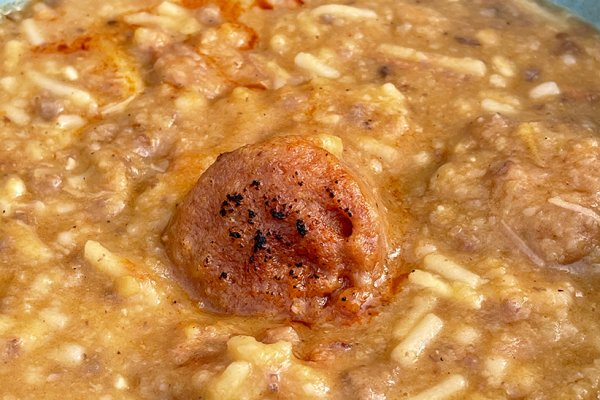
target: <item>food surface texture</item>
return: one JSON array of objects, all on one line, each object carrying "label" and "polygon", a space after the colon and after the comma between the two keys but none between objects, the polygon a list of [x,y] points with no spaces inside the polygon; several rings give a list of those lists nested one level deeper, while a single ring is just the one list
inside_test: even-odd
[{"label": "food surface texture", "polygon": [[398,400],[599,399],[600,389],[600,34],[561,10],[530,0],[156,0],[32,0],[25,9],[0,18],[0,400],[54,399],[141,400],[255,400],[262,399]]}]

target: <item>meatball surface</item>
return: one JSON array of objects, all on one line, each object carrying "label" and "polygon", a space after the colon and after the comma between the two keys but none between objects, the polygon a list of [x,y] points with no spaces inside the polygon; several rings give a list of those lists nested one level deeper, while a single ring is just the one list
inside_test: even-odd
[{"label": "meatball surface", "polygon": [[309,323],[331,320],[352,320],[368,314],[384,295],[387,275],[385,263],[386,237],[376,203],[353,173],[332,154],[300,136],[276,137],[260,144],[249,145],[219,156],[213,165],[207,169],[177,209],[164,235],[167,251],[181,280],[191,293],[216,311],[246,315],[271,315]]}]

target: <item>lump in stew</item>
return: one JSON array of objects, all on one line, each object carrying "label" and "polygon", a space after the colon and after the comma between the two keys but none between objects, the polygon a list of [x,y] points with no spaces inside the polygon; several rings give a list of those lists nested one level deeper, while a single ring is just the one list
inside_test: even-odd
[{"label": "lump in stew", "polygon": [[174,264],[197,295],[220,310],[242,314],[284,315],[294,320],[309,323],[330,319],[356,318],[381,302],[387,278],[385,269],[386,239],[377,205],[355,175],[332,154],[300,137],[279,137],[221,155],[203,174],[177,210],[165,236],[167,250]]}]

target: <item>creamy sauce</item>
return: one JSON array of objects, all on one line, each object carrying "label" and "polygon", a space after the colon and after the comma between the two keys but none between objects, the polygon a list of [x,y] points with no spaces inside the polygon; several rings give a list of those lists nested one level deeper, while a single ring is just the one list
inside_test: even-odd
[{"label": "creamy sauce", "polygon": [[[317,1],[214,2],[199,0],[175,2],[61,0],[37,2],[0,23],[0,400],[39,398],[155,399],[287,399],[291,398],[360,399],[593,399],[600,395],[600,293],[600,51],[599,33],[568,16],[526,0],[428,1],[359,0],[347,6]],[[176,206],[219,154],[278,135],[307,135],[361,174],[380,203],[388,230],[387,266],[394,278],[395,296],[364,324],[313,326],[266,318],[219,315],[192,299],[175,277],[161,238]]]}]

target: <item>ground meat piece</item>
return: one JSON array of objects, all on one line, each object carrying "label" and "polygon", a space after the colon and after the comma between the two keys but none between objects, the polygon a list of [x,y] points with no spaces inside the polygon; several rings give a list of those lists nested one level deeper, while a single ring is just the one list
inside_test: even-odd
[{"label": "ground meat piece", "polygon": [[222,17],[220,9],[217,4],[208,4],[208,5],[197,10],[196,13],[198,19],[203,25],[208,26],[216,26],[222,23]]},{"label": "ground meat piece", "polygon": [[515,297],[508,298],[503,301],[500,306],[498,316],[501,321],[508,323],[524,320],[530,317],[532,308],[532,304],[528,303],[526,298],[520,297],[515,296]]},{"label": "ground meat piece", "polygon": [[272,74],[266,65],[266,61],[260,57],[256,57],[251,51],[258,42],[258,36],[252,28],[243,24],[229,22],[221,25],[217,28],[211,28],[204,33],[202,42],[197,51],[212,62],[210,63],[220,75],[235,87],[241,86],[258,89],[267,88]]},{"label": "ground meat piece", "polygon": [[[573,205],[587,202],[586,198],[581,198],[580,193],[567,193],[558,197],[553,189],[554,179],[558,179],[560,175],[556,175],[549,179],[545,176],[547,172],[540,168],[530,165],[512,165],[505,174],[497,178],[494,194],[500,206],[503,227],[513,232],[524,241],[531,250],[545,261],[552,263],[569,264],[579,260],[598,247],[598,238],[600,234],[600,227],[598,221],[580,213],[553,204],[548,201],[557,198],[574,199]],[[514,234],[509,232],[509,238]]]},{"label": "ground meat piece", "polygon": [[275,343],[281,341],[286,341],[291,343],[296,344],[300,342],[300,338],[298,334],[294,328],[290,326],[282,326],[269,329],[265,332],[262,342],[268,344]]},{"label": "ground meat piece", "polygon": [[35,99],[35,110],[38,115],[43,119],[47,121],[54,119],[57,116],[64,110],[64,106],[63,102],[59,99],[58,99],[45,95],[39,97]]},{"label": "ground meat piece", "polygon": [[59,169],[47,167],[41,167],[32,171],[30,179],[31,179],[33,192],[40,196],[46,196],[61,189],[62,183],[61,171]]},{"label": "ground meat piece", "polygon": [[4,363],[4,364],[9,362],[18,357],[21,351],[22,344],[22,340],[19,338],[13,338],[0,343],[0,362]]},{"label": "ground meat piece", "polygon": [[369,365],[361,366],[347,372],[344,378],[347,398],[362,400],[386,400],[401,376],[401,371],[399,367],[391,363],[379,363]]},{"label": "ground meat piece", "polygon": [[166,48],[160,55],[154,65],[154,70],[158,80],[169,84],[179,88],[184,87],[197,89],[210,99],[216,98],[227,91],[231,88],[231,83],[222,77],[219,72],[209,65],[209,62],[205,56],[199,54],[193,49],[187,45],[179,44]]},{"label": "ground meat piece", "polygon": [[[507,249],[524,255],[537,265],[570,264],[587,257],[600,257],[600,171],[596,167],[600,162],[600,142],[597,136],[585,127],[567,123],[543,123],[534,122],[518,123],[497,115],[489,119],[479,119],[473,125],[470,133],[455,148],[447,163],[438,169],[430,184],[436,203],[430,221],[461,245],[466,234],[478,238],[478,249],[487,244],[491,248],[504,241]],[[444,203],[440,209],[440,198]]]},{"label": "ground meat piece", "polygon": [[253,57],[249,51],[257,44],[258,36],[251,27],[238,23],[225,23],[217,27],[208,29],[204,34],[201,43],[194,47],[190,44],[179,43],[160,49],[155,49],[156,61],[153,66],[153,72],[156,80],[167,83],[178,88],[185,88],[197,90],[209,99],[217,98],[227,93],[235,87],[240,86],[262,89],[266,88],[270,79],[269,71],[259,57]]},{"label": "ground meat piece", "polygon": [[541,73],[541,69],[534,67],[530,67],[526,69],[525,69],[523,73],[523,77],[526,81],[531,82],[538,79]]},{"label": "ground meat piece", "polygon": [[179,275],[194,295],[204,300],[217,310],[230,313],[284,316],[294,320],[313,323],[329,320],[352,320],[369,312],[380,300],[384,292],[386,273],[384,262],[386,242],[382,224],[375,201],[369,197],[355,176],[336,157],[306,140],[298,137],[279,137],[260,144],[246,146],[230,153],[222,154],[203,175],[178,208],[164,235],[167,250]]},{"label": "ground meat piece", "polygon": [[[481,135],[489,140],[498,149],[503,148],[500,154],[501,159],[491,163],[491,170],[496,172],[489,175],[494,212],[505,229],[510,229],[520,237],[531,250],[547,263],[571,264],[599,250],[600,222],[597,206],[600,199],[600,172],[596,167],[600,161],[600,150],[597,137],[593,133],[573,124],[508,123],[494,121],[481,127],[488,132],[480,131]],[[584,208],[590,213],[597,215],[596,219],[575,210],[578,206]],[[504,165],[500,170],[495,169],[497,165]]]},{"label": "ground meat piece", "polygon": [[557,39],[559,43],[554,50],[554,54],[560,55],[561,54],[580,54],[582,51],[581,47],[577,43],[570,39],[568,34],[564,32],[556,34],[555,38]]}]

